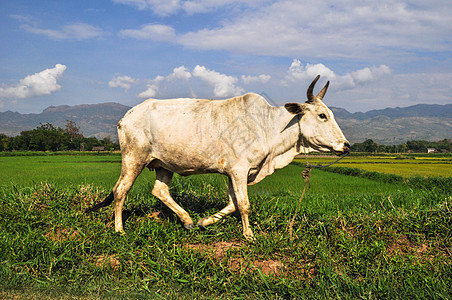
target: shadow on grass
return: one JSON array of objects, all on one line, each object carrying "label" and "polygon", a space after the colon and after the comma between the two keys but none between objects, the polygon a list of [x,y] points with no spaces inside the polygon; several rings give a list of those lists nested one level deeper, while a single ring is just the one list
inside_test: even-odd
[{"label": "shadow on grass", "polygon": [[[219,211],[226,206],[227,203],[225,199],[220,199],[194,195],[194,193],[190,191],[191,192],[182,192],[172,196],[174,200],[189,213],[196,225],[197,219],[198,218],[209,216]],[[151,205],[139,204],[123,210],[122,214],[123,222],[126,223],[129,219],[134,217],[137,218],[148,216],[154,213],[158,212],[158,218],[172,222],[177,222],[182,223],[176,214],[160,200],[154,197],[155,201]],[[240,215],[237,213],[230,214],[236,217],[240,220]]]}]

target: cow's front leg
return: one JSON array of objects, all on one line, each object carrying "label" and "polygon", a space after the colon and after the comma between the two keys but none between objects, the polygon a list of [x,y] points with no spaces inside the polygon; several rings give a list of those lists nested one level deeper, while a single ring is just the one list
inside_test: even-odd
[{"label": "cow's front leg", "polygon": [[209,217],[200,219],[197,224],[197,225],[201,227],[205,227],[207,226],[215,223],[222,219],[223,217],[235,211],[236,209],[236,205],[237,201],[235,199],[235,194],[233,188],[232,181],[229,177],[228,190],[229,198],[229,202],[227,206],[225,207],[220,211]]},{"label": "cow's front leg", "polygon": [[193,222],[188,213],[179,205],[174,201],[170,194],[169,189],[169,185],[172,179],[173,172],[162,168],[156,168],[156,179],[152,194],[158,198],[166,205],[175,213],[176,213],[184,225],[185,228],[190,230],[194,228]]},{"label": "cow's front leg", "polygon": [[243,229],[243,233],[246,239],[253,240],[254,236],[252,231],[249,225],[249,220],[248,216],[250,208],[248,195],[247,190],[247,176],[239,176],[235,175],[231,177],[234,195],[233,194],[232,198],[237,203],[234,203],[239,211],[241,216],[242,223]]}]

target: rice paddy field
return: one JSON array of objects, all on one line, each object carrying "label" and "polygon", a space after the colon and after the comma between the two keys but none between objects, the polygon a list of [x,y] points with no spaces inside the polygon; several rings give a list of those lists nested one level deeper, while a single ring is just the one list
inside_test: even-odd
[{"label": "rice paddy field", "polygon": [[[340,160],[339,162],[333,166],[339,166],[353,168],[357,168],[365,170],[398,175],[405,177],[417,176],[442,177],[452,177],[452,168],[450,156],[436,155],[401,155],[399,156],[356,156],[351,159]],[[334,157],[327,157],[309,156],[308,161],[312,164],[325,164],[334,161]],[[305,157],[300,157],[295,160],[303,163],[307,162]]]},{"label": "rice paddy field", "polygon": [[[98,213],[85,214],[84,210],[108,196],[119,175],[121,158],[117,153],[78,153],[1,153],[0,159],[0,299],[218,299],[355,299],[452,299],[452,155],[359,156],[353,154],[330,167],[311,170],[310,186],[300,204],[299,199],[305,183],[300,173],[305,168],[306,158],[301,157],[256,185],[249,187],[251,209],[250,222],[257,239],[251,243],[243,238],[239,214],[234,214],[207,228],[187,231],[172,212],[151,195],[155,173],[146,170],[141,174],[127,198],[123,215],[125,236],[114,233],[113,206],[101,209]],[[202,175],[183,177],[175,175],[171,189],[172,197],[189,212],[194,221],[214,213],[227,205],[227,179],[221,175]],[[333,161],[334,157],[308,156],[310,164],[324,164]],[[293,234],[289,236],[289,226],[299,205],[293,225]]]}]

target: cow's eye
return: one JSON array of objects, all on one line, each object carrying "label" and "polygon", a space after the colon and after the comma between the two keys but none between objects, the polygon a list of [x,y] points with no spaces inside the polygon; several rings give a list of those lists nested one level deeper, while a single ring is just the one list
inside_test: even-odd
[{"label": "cow's eye", "polygon": [[325,114],[321,113],[323,114],[319,114],[319,117],[322,119],[326,119],[327,118]]}]

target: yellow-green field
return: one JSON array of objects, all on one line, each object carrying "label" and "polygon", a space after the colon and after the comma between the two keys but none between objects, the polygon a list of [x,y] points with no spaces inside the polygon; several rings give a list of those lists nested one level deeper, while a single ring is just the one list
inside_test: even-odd
[{"label": "yellow-green field", "polygon": [[[452,157],[437,157],[411,156],[408,158],[401,159],[396,157],[384,156],[353,156],[353,154],[333,165],[336,167],[341,167],[356,168],[370,171],[386,173],[398,175],[405,177],[417,176],[438,177],[452,177]],[[338,158],[333,156],[329,157],[308,156],[309,163],[316,165],[324,165],[334,161]],[[302,163],[306,163],[306,157],[301,156],[295,160]]]}]

